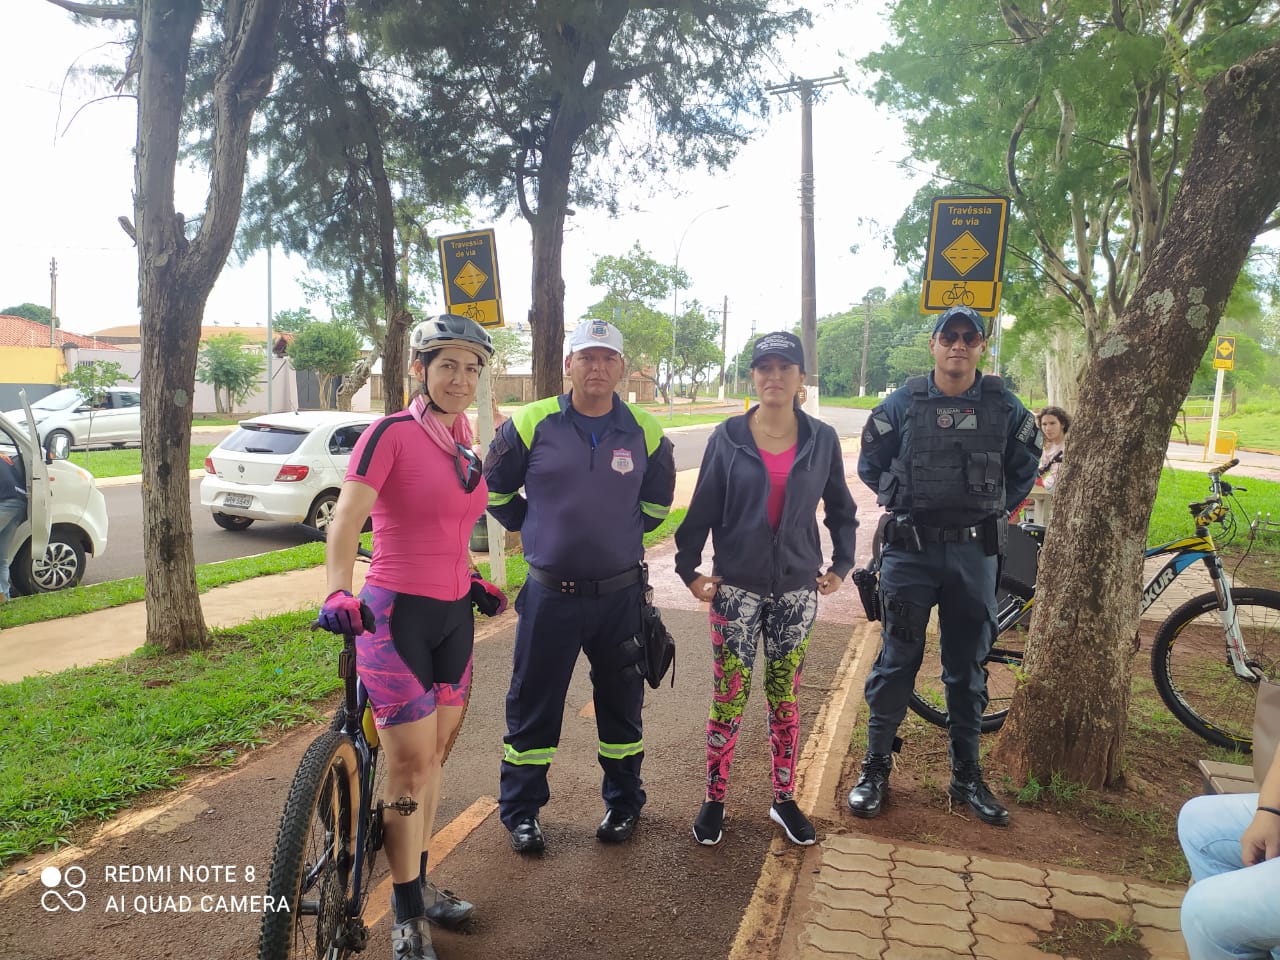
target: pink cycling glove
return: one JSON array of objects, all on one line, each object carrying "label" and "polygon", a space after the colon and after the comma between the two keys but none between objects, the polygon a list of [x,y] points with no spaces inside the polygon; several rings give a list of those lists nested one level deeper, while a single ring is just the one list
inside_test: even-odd
[{"label": "pink cycling glove", "polygon": [[508,599],[501,589],[481,577],[479,573],[473,572],[471,576],[470,599],[479,612],[490,618],[501,614],[507,609]]},{"label": "pink cycling glove", "polygon": [[373,613],[369,607],[346,590],[336,590],[325,599],[316,621],[322,628],[334,633],[354,636],[373,631],[375,624]]}]

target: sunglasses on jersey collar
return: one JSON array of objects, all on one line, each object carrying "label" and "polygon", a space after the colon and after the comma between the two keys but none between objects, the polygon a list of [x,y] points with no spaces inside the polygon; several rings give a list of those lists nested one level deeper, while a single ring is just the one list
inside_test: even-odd
[{"label": "sunglasses on jersey collar", "polygon": [[945,346],[954,345],[961,337],[967,347],[973,347],[982,343],[985,338],[982,333],[972,330],[961,332],[954,330],[942,330],[937,335],[937,339]]},{"label": "sunglasses on jersey collar", "polygon": [[476,489],[482,476],[482,463],[474,451],[459,443],[455,444],[456,452],[454,463],[458,478],[465,492],[470,493]]}]

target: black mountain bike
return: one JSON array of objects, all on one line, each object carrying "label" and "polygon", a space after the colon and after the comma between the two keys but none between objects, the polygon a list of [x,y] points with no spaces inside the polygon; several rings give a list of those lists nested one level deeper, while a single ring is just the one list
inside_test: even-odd
[{"label": "black mountain bike", "polygon": [[[1245,587],[1225,589],[1230,581],[1208,527],[1217,522],[1228,540],[1235,529],[1235,513],[1222,500],[1246,489],[1222,480],[1222,474],[1239,463],[1234,459],[1210,470],[1210,496],[1189,506],[1195,527],[1195,535],[1147,548],[1145,557],[1170,556],[1169,561],[1145,584],[1140,607],[1144,613],[1179,576],[1198,561],[1203,562],[1216,589],[1191,599],[1171,612],[1156,630],[1151,657],[1153,681],[1163,701],[1180,722],[1210,743],[1249,753],[1258,680],[1280,681],[1280,591]],[[997,603],[997,637],[987,661],[989,702],[981,724],[983,732],[996,731],[1003,723],[1022,670],[1025,640],[1034,606],[1034,572],[1030,584],[1013,575],[1002,575]],[[921,672],[909,702],[910,709],[934,724],[945,726],[947,718],[941,680]],[[1031,545],[1032,569],[1044,532],[1043,525],[1019,524]],[[937,635],[928,637],[925,663],[938,662]],[[1256,536],[1257,520],[1249,529],[1249,540]]]}]

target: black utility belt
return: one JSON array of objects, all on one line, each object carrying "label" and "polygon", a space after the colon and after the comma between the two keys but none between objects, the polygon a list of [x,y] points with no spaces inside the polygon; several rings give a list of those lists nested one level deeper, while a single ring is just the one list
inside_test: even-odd
[{"label": "black utility belt", "polygon": [[916,525],[915,529],[920,537],[921,541],[937,543],[963,543],[983,540],[987,524],[980,524],[971,526],[958,528],[944,528]]},{"label": "black utility belt", "polygon": [[565,578],[540,568],[529,566],[528,577],[544,586],[566,595],[585,596],[599,596],[613,593],[641,582],[643,575],[641,566],[637,565],[620,574],[603,580],[589,580]]}]

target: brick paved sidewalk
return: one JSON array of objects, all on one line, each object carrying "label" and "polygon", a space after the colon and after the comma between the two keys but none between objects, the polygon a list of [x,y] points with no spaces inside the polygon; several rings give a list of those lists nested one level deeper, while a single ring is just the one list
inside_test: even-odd
[{"label": "brick paved sidewalk", "polygon": [[793,904],[794,912],[778,957],[805,960],[948,960],[967,957],[988,960],[1043,960],[1048,955],[1036,947],[1053,925],[1055,912],[1086,920],[1104,921],[1131,926],[1153,959],[1185,960],[1186,954],[1179,927],[1181,892],[1117,878],[874,840],[852,834],[832,834],[809,851]]}]

